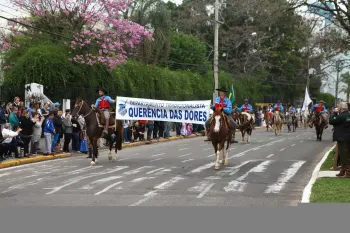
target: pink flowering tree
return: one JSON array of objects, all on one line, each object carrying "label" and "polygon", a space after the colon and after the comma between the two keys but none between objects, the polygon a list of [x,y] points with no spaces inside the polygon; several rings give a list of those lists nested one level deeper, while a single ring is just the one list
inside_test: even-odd
[{"label": "pink flowering tree", "polygon": [[[14,6],[22,11],[27,11],[31,16],[24,21],[28,24],[46,31],[40,32],[36,29],[31,29],[35,34],[44,33],[60,41],[64,41],[71,49],[71,53],[70,61],[88,65],[101,64],[106,66],[111,70],[118,65],[126,62],[129,53],[145,39],[152,39],[152,34],[144,27],[136,23],[123,19],[123,12],[128,11],[128,5],[132,3],[132,0],[9,0]],[[11,47],[8,41],[2,47],[3,51]],[[47,32],[52,32],[56,34],[47,34]]]}]

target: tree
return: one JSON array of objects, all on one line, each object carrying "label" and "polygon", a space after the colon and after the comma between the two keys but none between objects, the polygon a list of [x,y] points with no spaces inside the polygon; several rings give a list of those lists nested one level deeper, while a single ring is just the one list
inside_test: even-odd
[{"label": "tree", "polygon": [[350,90],[350,72],[347,72],[341,75],[341,80],[339,80],[345,84],[345,85],[340,91],[346,94],[346,98],[347,102],[349,102]]},{"label": "tree", "polygon": [[[97,64],[106,65],[110,70],[118,65],[126,62],[128,52],[133,49],[146,38],[152,39],[151,33],[142,26],[136,23],[123,19],[121,12],[127,10],[131,0],[117,0],[113,1],[101,0],[44,0],[40,1],[32,0],[10,0],[17,8],[28,11],[32,16],[25,19],[26,25],[40,27],[41,32],[36,31],[37,35],[49,31],[48,35],[57,40],[65,39],[69,41],[72,56],[70,60],[82,64],[92,65]],[[62,33],[68,33],[65,35],[57,35]]]}]

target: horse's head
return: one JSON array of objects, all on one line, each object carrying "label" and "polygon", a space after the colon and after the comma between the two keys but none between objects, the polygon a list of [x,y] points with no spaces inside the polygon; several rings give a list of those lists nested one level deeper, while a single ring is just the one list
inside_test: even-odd
[{"label": "horse's head", "polygon": [[84,107],[85,104],[88,108],[88,105],[84,102],[82,98],[77,98],[76,102],[75,103],[74,108],[72,112],[72,117],[76,118],[77,117],[80,115],[82,115],[86,114],[86,107]]},{"label": "horse's head", "polygon": [[215,133],[218,133],[220,130],[224,122],[222,121],[224,121],[223,114],[223,110],[222,108],[220,109],[215,109],[215,111],[213,113],[213,119],[214,127],[213,129]]}]

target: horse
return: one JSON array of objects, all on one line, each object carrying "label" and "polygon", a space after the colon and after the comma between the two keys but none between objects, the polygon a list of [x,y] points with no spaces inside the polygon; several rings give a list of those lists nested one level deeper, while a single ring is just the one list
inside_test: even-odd
[{"label": "horse", "polygon": [[277,135],[281,135],[281,133],[283,125],[282,120],[280,114],[280,112],[279,111],[275,111],[272,118],[273,119],[273,123],[276,137]]},{"label": "horse", "polygon": [[[73,117],[77,117],[80,115],[82,115],[86,123],[86,131],[90,141],[93,148],[93,153],[92,160],[90,164],[92,166],[98,163],[98,153],[97,142],[99,138],[101,138],[104,128],[105,119],[103,113],[98,115],[87,103],[80,98],[77,98],[72,114]],[[108,159],[112,161],[112,157],[111,153],[114,142],[112,135],[115,134],[115,142],[116,142],[114,159],[117,160],[117,150],[122,150],[123,132],[124,132],[122,123],[120,120],[116,120],[111,115],[110,120],[110,125],[108,130],[108,134],[104,137],[109,146]]]},{"label": "horse", "polygon": [[264,114],[264,120],[266,123],[266,128],[268,133],[269,127],[271,125],[270,118],[271,118],[270,113],[269,111],[265,111]]},{"label": "horse", "polygon": [[309,115],[307,112],[305,117],[305,112],[303,113],[301,113],[300,116],[301,125],[303,125],[304,129],[307,129],[309,119]]},{"label": "horse", "polygon": [[239,114],[239,117],[240,129],[242,137],[242,143],[245,143],[245,133],[247,133],[248,134],[247,139],[247,143],[250,143],[250,138],[252,134],[253,126],[253,122],[254,124],[252,117],[249,113],[245,112],[243,112]]},{"label": "horse", "polygon": [[[215,170],[219,170],[220,168],[220,155],[222,149],[223,151],[223,157],[222,162],[226,167],[228,164],[228,153],[231,142],[232,136],[229,129],[229,121],[227,116],[223,113],[223,109],[219,109],[215,109],[215,110],[211,119],[209,132],[216,156]],[[226,147],[224,150],[225,142],[226,143]]]},{"label": "horse", "polygon": [[322,115],[319,113],[318,112],[315,116],[314,123],[314,127],[315,125],[316,131],[317,141],[322,141],[322,137],[324,128],[325,127],[325,123],[322,118]]},{"label": "horse", "polygon": [[[296,123],[297,119],[296,116],[294,114],[290,114],[288,111],[286,114],[286,121],[288,129],[288,132],[290,132],[293,130],[294,133],[295,131],[295,130],[297,126],[297,121]],[[292,130],[291,129],[292,126]]]}]

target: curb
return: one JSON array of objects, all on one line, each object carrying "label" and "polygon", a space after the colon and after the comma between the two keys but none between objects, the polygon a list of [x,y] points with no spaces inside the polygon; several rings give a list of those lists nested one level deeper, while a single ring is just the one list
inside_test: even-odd
[{"label": "curb", "polygon": [[0,169],[5,168],[22,165],[31,163],[35,163],[43,161],[52,160],[56,159],[72,157],[72,154],[70,153],[64,153],[60,154],[47,156],[38,156],[31,158],[25,158],[8,161],[3,161],[5,162],[0,163]]},{"label": "curb", "polygon": [[315,168],[313,172],[310,180],[306,187],[304,189],[302,197],[301,203],[310,203],[310,198],[312,190],[313,185],[317,179],[318,178],[318,174],[322,165],[325,161],[327,158],[329,154],[336,146],[337,145],[334,145],[327,151]]}]

